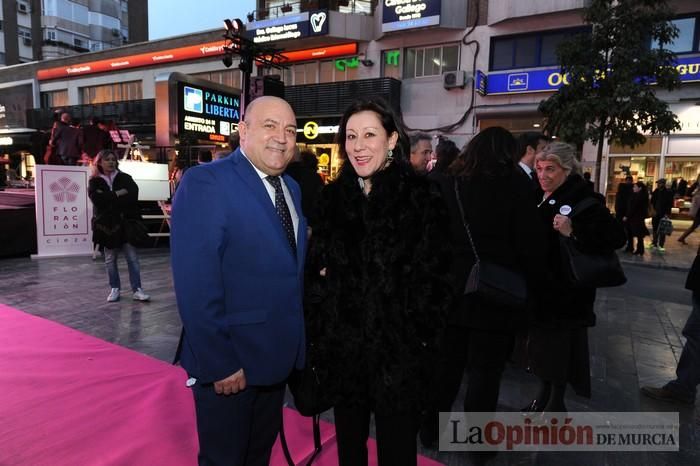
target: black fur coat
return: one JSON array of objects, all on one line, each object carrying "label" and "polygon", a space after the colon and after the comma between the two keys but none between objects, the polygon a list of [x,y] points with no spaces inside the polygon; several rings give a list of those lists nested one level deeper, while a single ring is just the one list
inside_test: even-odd
[{"label": "black fur coat", "polygon": [[417,177],[406,165],[394,163],[374,176],[369,197],[363,194],[352,166],[347,163],[338,179],[323,189],[319,200],[317,222],[313,225],[306,271],[306,313],[310,363],[317,366],[326,390],[338,402],[346,405],[363,404],[376,411],[388,414],[419,410],[429,388],[437,342],[440,338],[449,304],[452,298],[449,283],[450,258],[446,209],[438,189],[425,178]]}]

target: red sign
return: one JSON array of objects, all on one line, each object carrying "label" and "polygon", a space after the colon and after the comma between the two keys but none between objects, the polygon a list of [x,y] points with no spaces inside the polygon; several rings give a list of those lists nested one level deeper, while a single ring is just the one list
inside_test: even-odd
[{"label": "red sign", "polygon": [[44,80],[112,71],[112,70],[133,68],[156,65],[162,63],[166,63],[196,59],[206,57],[219,56],[223,54],[224,42],[217,41],[203,44],[147,53],[66,66],[41,70],[36,73],[39,80]]},{"label": "red sign", "polygon": [[[203,44],[141,54],[96,61],[41,70],[37,72],[37,80],[45,80],[99,73],[122,69],[127,69],[181,61],[191,60],[206,57],[214,57],[223,55],[224,43],[218,41]],[[294,62],[314,60],[345,55],[353,55],[357,53],[357,43],[351,43],[326,47],[285,52],[281,54],[290,62]]]},{"label": "red sign", "polygon": [[348,44],[338,45],[333,46],[287,52],[283,52],[282,55],[286,58],[288,62],[292,62],[307,61],[346,55],[353,55],[357,54],[357,43],[352,43]]}]

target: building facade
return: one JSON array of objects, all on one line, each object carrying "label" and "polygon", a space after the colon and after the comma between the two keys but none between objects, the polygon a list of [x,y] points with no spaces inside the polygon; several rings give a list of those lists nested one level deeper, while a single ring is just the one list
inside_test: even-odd
[{"label": "building facade", "polygon": [[[586,28],[581,14],[587,0],[535,0],[527,2],[511,0],[259,0],[255,11],[242,18],[248,38],[259,47],[283,52],[286,59],[284,68],[253,66],[253,76],[273,76],[285,83],[285,94],[299,116],[299,143],[317,152],[327,174],[332,177],[338,165],[334,135],[339,115],[350,100],[358,95],[379,94],[388,99],[402,114],[409,129],[450,137],[460,146],[481,129],[498,124],[516,133],[541,129],[545,122],[537,110],[539,103],[567,81],[557,67],[556,46],[570,34]],[[24,86],[35,109],[69,108],[85,117],[97,111],[125,126],[138,118],[141,128],[156,97],[156,81],[161,74],[176,71],[237,88],[242,87],[238,56],[224,65],[221,29],[184,36],[129,45],[0,70],[0,101],[3,88]],[[602,190],[612,196],[620,179],[626,174],[651,183],[658,178],[694,180],[700,172],[700,46],[700,4],[695,0],[675,0],[676,22],[681,34],[672,46],[678,55],[683,84],[677,92],[659,94],[680,118],[683,129],[673,134],[653,137],[641,148],[606,147],[600,176]],[[593,170],[597,147],[586,143],[581,151],[585,170]],[[127,109],[127,102],[140,102],[141,113]],[[259,80],[253,80],[252,95],[262,92]],[[145,129],[142,136],[147,139],[154,129]]]},{"label": "building facade", "polygon": [[148,1],[110,0],[2,0],[2,7],[0,11],[0,65],[11,65],[33,61],[63,57],[71,55],[121,46],[127,43],[148,41]]}]

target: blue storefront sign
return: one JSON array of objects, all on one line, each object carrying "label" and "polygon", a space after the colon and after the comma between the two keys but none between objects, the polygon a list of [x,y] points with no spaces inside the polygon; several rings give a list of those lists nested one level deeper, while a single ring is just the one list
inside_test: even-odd
[{"label": "blue storefront sign", "polygon": [[441,4],[441,0],[383,0],[383,9],[382,32],[388,32],[432,26],[440,24]]},{"label": "blue storefront sign", "polygon": [[[568,76],[561,73],[559,68],[549,68],[529,71],[505,72],[490,73],[486,80],[486,94],[492,95],[543,92],[553,92],[563,85],[568,84]],[[679,71],[681,83],[700,82],[700,56],[678,58],[676,67]]]},{"label": "blue storefront sign", "polygon": [[246,24],[246,37],[258,44],[270,43],[285,40],[294,40],[302,38],[324,35],[328,35],[329,27],[328,14],[327,10],[316,10],[288,16],[284,16],[261,21],[257,21]]}]

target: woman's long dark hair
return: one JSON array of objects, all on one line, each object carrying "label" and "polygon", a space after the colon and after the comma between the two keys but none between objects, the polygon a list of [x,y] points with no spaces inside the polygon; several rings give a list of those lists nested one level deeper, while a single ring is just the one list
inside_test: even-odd
[{"label": "woman's long dark hair", "polygon": [[[339,146],[341,157],[347,161],[347,153],[345,148],[346,130],[346,126],[350,117],[357,113],[364,111],[372,111],[378,115],[383,127],[389,137],[393,132],[397,132],[398,138],[396,145],[393,151],[394,162],[405,163],[410,146],[408,137],[405,131],[403,122],[401,116],[393,110],[387,102],[380,98],[363,98],[355,100],[345,111],[340,121],[336,142]],[[347,163],[343,167],[352,165]]]},{"label": "woman's long dark hair", "polygon": [[507,130],[501,127],[491,127],[481,131],[471,139],[467,145],[460,153],[457,158],[449,167],[449,174],[459,177],[472,177],[479,176],[496,177],[504,175],[510,172],[514,166],[513,159],[518,150],[518,143],[514,136]]}]

